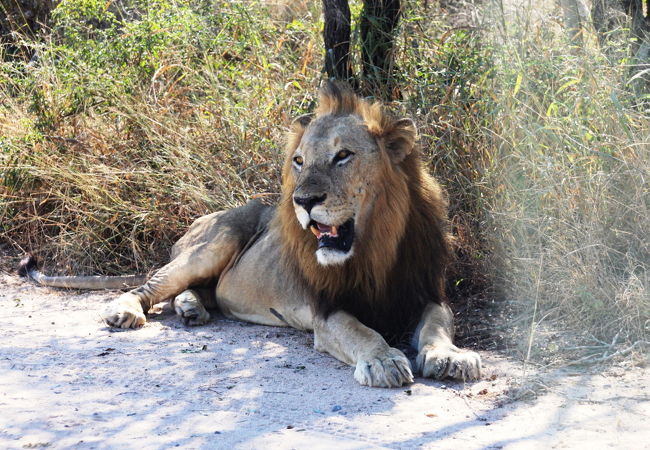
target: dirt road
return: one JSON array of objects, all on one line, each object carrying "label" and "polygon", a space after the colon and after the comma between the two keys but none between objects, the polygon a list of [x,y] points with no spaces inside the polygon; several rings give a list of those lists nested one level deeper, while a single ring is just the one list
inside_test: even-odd
[{"label": "dirt road", "polygon": [[253,325],[220,319],[200,328],[186,328],[170,313],[154,316],[143,329],[123,332],[109,330],[100,322],[97,311],[117,294],[68,292],[36,287],[6,272],[0,272],[0,448],[9,448],[273,448],[466,448],[650,448],[650,373],[647,369],[618,367],[604,373],[568,372],[535,375],[546,387],[546,392],[534,401],[509,401],[506,391],[522,380],[521,366],[496,354],[482,353],[485,369],[482,381],[470,384],[443,383],[420,379],[410,386],[391,390],[361,387],[352,378],[353,369],[314,350],[311,334],[291,330]]}]

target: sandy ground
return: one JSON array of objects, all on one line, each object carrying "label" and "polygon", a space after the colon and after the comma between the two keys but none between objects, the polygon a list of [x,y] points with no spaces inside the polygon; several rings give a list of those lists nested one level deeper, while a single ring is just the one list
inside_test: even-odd
[{"label": "sandy ground", "polygon": [[102,324],[96,312],[117,293],[90,293],[68,292],[37,287],[5,272],[0,272],[0,448],[266,448],[441,448],[623,448],[627,449],[650,448],[650,371],[639,368],[610,368],[606,373],[586,372],[536,373],[533,378],[547,387],[546,392],[533,401],[513,401],[506,393],[523,378],[521,366],[494,353],[482,353],[485,369],[482,381],[470,384],[442,383],[418,378],[413,385],[391,390],[359,386],[353,379],[351,368],[313,349],[312,335],[302,332],[218,319],[201,328],[185,328],[170,312],[154,316],[142,330],[113,332]]}]

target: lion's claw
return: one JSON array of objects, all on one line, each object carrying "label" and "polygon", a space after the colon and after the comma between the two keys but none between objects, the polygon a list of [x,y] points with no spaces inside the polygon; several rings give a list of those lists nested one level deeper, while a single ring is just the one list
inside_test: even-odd
[{"label": "lion's claw", "polygon": [[197,326],[206,324],[210,319],[210,314],[206,311],[197,311],[195,310],[191,311],[185,311],[177,315],[181,316],[184,325],[189,326]]},{"label": "lion's claw", "polygon": [[481,364],[480,357],[477,353],[470,351],[463,351],[452,345],[440,347],[425,346],[419,353],[416,361],[417,369],[423,376],[438,379],[449,378],[468,381],[478,379],[480,376]]},{"label": "lion's claw", "polygon": [[400,350],[393,348],[389,348],[383,353],[378,354],[366,359],[360,359],[357,363],[354,375],[355,378],[360,384],[377,387],[397,387],[413,382],[413,377],[409,361],[406,357]]}]

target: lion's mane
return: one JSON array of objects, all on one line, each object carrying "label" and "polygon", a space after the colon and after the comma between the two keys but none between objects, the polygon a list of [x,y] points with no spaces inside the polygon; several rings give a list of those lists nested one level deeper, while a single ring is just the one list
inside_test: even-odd
[{"label": "lion's mane", "polygon": [[[315,256],[317,243],[312,234],[302,229],[295,215],[291,199],[295,185],[291,170],[292,156],[303,135],[306,126],[296,120],[289,135],[283,174],[282,197],[276,219],[281,230],[283,262],[289,270],[295,271],[316,300],[313,306],[316,313],[326,317],[334,311],[343,310],[352,314],[363,323],[379,332],[390,341],[405,338],[404,332],[413,329],[427,303],[445,301],[444,284],[445,267],[449,259],[449,238],[446,214],[447,205],[439,185],[425,170],[414,130],[410,130],[385,112],[380,104],[365,101],[343,86],[330,83],[321,90],[320,103],[314,116],[354,114],[361,117],[383,153],[382,184],[375,187],[373,214],[363,233],[355,243],[355,253],[349,260],[338,266],[319,266]],[[396,146],[407,146],[410,151],[400,163],[393,163],[386,153]]]}]

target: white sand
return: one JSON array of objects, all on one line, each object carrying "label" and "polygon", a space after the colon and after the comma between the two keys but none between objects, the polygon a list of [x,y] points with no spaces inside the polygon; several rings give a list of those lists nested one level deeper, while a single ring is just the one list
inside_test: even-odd
[{"label": "white sand", "polygon": [[0,271],[0,448],[301,448],[315,449],[388,448],[605,448],[650,449],[650,370],[644,369],[613,368],[605,374],[572,372],[534,375],[547,384],[548,392],[532,402],[509,402],[504,392],[521,378],[521,366],[495,354],[482,352],[485,368],[483,380],[470,384],[443,383],[420,379],[410,386],[391,390],[358,386],[352,377],[353,369],[313,349],[312,335],[288,329],[259,326],[218,319],[203,327],[186,328],[171,314],[156,316],[141,330],[113,332],[100,323],[97,312],[115,293],[76,293],[36,287]]}]

